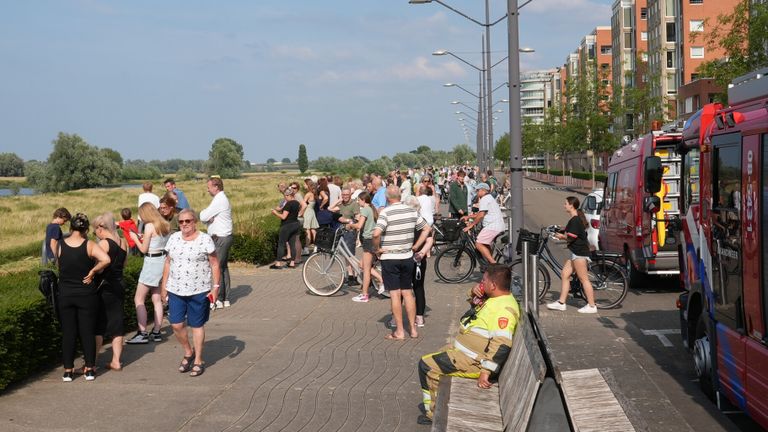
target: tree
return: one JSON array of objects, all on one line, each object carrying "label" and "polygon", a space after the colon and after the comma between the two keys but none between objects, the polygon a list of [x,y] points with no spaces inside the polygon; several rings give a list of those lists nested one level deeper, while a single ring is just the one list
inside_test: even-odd
[{"label": "tree", "polygon": [[288,157],[281,159],[281,163],[286,164],[290,164],[291,162],[290,158],[286,158]]},{"label": "tree", "polygon": [[242,171],[244,155],[242,146],[235,141],[229,138],[218,138],[213,144],[211,150],[209,151],[208,174],[215,174],[225,178],[236,178],[240,177]]},{"label": "tree", "polygon": [[496,142],[493,155],[495,160],[502,161],[505,165],[509,163],[510,157],[510,148],[509,135],[510,134],[506,133],[499,138]]},{"label": "tree", "polygon": [[300,172],[303,174],[307,171],[309,165],[306,147],[304,144],[300,144],[298,152],[298,159],[297,161]]},{"label": "tree", "polygon": [[273,164],[277,162],[276,159],[272,158],[268,158],[266,162],[268,164]]},{"label": "tree", "polygon": [[[696,69],[700,75],[713,78],[720,87],[725,90],[734,78],[768,65],[768,54],[765,49],[768,44],[768,3],[753,2],[749,0],[741,0],[730,14],[722,14],[718,16],[715,24],[710,24],[708,18],[703,25],[708,28],[708,32],[697,32],[691,33],[690,42],[694,43],[703,40],[708,50],[723,50],[724,58],[704,62]],[[727,102],[727,94],[723,93],[718,96],[720,102]]]},{"label": "tree", "polygon": [[467,144],[460,144],[455,146],[452,150],[453,162],[458,165],[464,164],[468,162],[473,163],[475,160],[475,154]]},{"label": "tree", "polygon": [[0,176],[11,177],[19,177],[24,176],[24,161],[18,156],[14,153],[0,153]]},{"label": "tree", "polygon": [[31,177],[27,180],[37,189],[44,192],[54,191],[58,192],[84,188],[90,188],[103,186],[119,180],[121,174],[121,170],[118,164],[103,153],[99,148],[90,145],[76,134],[68,134],[60,132],[57,139],[53,141],[54,149],[48,159],[43,171],[36,171],[37,166],[30,166]]},{"label": "tree", "polygon": [[108,148],[102,148],[101,151],[104,156],[115,162],[118,166],[122,168],[124,164],[123,159],[120,153],[115,150]]}]

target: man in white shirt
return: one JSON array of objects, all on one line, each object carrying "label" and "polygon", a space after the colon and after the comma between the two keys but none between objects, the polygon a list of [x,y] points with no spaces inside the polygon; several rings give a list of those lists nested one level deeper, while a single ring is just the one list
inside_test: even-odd
[{"label": "man in white shirt", "polygon": [[489,264],[496,264],[491,252],[491,246],[497,235],[504,231],[505,228],[501,211],[499,206],[495,199],[490,194],[490,186],[486,183],[477,183],[475,188],[479,197],[479,212],[468,215],[461,219],[465,221],[469,219],[474,221],[463,230],[466,232],[482,222],[484,226],[477,237],[475,246]]},{"label": "man in white shirt", "polygon": [[230,306],[229,298],[231,283],[230,275],[228,269],[228,257],[233,239],[233,229],[231,209],[230,203],[224,192],[224,187],[222,179],[217,177],[211,177],[207,183],[207,190],[213,198],[209,206],[200,212],[200,221],[207,225],[207,232],[213,239],[219,263],[221,278],[218,299],[211,307],[221,308]]},{"label": "man in white shirt", "polygon": [[336,204],[341,198],[341,189],[340,184],[343,184],[340,176],[336,176],[330,177],[329,175],[328,179],[329,199],[329,204],[332,206]]},{"label": "man in white shirt", "polygon": [[153,183],[148,181],[143,184],[143,190],[144,192],[139,195],[138,200],[138,207],[139,207],[146,202],[150,202],[158,209],[160,205],[160,201],[158,196],[152,193],[153,187]]}]

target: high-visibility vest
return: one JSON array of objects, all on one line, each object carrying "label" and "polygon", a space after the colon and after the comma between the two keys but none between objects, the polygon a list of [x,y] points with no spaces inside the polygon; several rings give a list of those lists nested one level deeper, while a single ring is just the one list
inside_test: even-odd
[{"label": "high-visibility vest", "polygon": [[511,349],[512,339],[520,317],[520,310],[517,302],[511,294],[487,299],[482,306],[477,307],[473,316],[462,318],[460,325],[459,333],[456,337],[453,345],[458,351],[479,362],[481,367],[492,372],[497,372],[506,359]]}]

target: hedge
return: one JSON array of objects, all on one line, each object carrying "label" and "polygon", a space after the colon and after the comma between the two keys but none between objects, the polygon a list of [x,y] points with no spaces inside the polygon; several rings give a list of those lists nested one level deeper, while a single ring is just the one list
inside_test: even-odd
[{"label": "hedge", "polygon": [[[547,170],[542,168],[528,170],[531,171],[558,176],[572,176],[570,177],[586,180],[592,180],[592,172],[572,171],[566,171],[565,174],[562,170],[550,169],[547,173]],[[599,183],[606,181],[607,176],[605,173],[595,173],[595,181]]]}]

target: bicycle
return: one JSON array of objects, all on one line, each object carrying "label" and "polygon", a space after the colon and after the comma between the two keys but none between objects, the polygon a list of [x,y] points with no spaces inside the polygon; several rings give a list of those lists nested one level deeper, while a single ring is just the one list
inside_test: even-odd
[{"label": "bicycle", "polygon": [[[462,228],[466,225],[462,222],[459,225],[459,240],[454,244],[440,251],[436,257],[434,265],[435,272],[440,280],[447,283],[459,283],[464,281],[470,277],[478,263],[483,267],[487,266],[488,262],[477,250],[475,245],[476,241],[474,233],[465,232]],[[492,253],[496,262],[506,261],[505,255],[502,248],[496,244],[500,237],[503,243],[508,243],[505,240],[506,233],[501,232],[494,240],[492,244]]]},{"label": "bicycle", "polygon": [[[302,268],[302,278],[307,288],[313,293],[320,296],[331,296],[340,290],[347,276],[346,265],[350,265],[355,273],[355,277],[361,282],[363,278],[363,272],[360,260],[352,253],[344,241],[340,241],[345,228],[337,228],[331,238],[329,234],[321,234],[319,230],[316,242],[319,250],[307,258]],[[372,275],[371,280],[371,288],[375,293],[380,285]]]},{"label": "bicycle", "polygon": [[[629,284],[625,269],[618,261],[622,255],[600,251],[594,251],[591,258],[592,262],[588,265],[588,275],[593,288],[595,303],[598,309],[610,309],[618,307],[626,297]],[[551,235],[560,231],[560,227],[555,224],[541,229],[537,239],[538,243],[535,253],[539,256],[537,272],[538,277],[537,282],[538,293],[537,298],[541,301],[550,289],[551,279],[547,268],[559,275],[564,267],[554,256],[549,247],[548,241]],[[513,274],[513,281],[518,287],[522,287],[522,278],[523,268],[522,259],[517,259],[510,264]],[[575,273],[571,277],[571,288],[570,293],[575,298],[586,299],[581,283]]]}]

